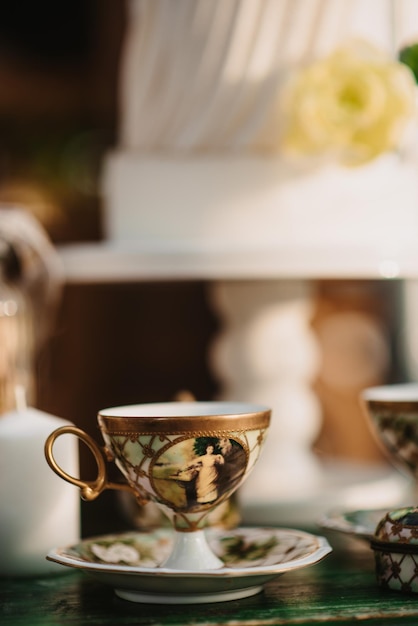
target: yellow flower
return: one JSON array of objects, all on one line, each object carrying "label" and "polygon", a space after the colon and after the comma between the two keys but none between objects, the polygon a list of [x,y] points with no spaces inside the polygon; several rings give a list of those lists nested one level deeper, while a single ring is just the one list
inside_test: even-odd
[{"label": "yellow flower", "polygon": [[371,160],[382,153],[399,147],[404,139],[405,131],[416,113],[416,84],[412,72],[402,63],[395,61],[366,43],[357,41],[337,50],[328,57],[318,61],[300,71],[284,89],[282,97],[282,108],[286,121],[283,139],[283,148],[285,152],[298,155],[333,155],[346,164],[358,165]]}]

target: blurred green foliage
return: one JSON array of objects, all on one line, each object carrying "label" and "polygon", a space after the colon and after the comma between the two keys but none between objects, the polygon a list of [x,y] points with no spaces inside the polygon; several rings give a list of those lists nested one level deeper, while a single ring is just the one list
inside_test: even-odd
[{"label": "blurred green foliage", "polygon": [[418,82],[418,43],[408,46],[406,46],[400,50],[399,55],[399,60],[410,68],[414,75],[417,82]]}]

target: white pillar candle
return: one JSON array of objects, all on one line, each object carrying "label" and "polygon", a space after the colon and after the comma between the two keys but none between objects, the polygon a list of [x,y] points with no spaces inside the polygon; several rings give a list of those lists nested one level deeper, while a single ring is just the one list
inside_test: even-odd
[{"label": "white pillar candle", "polygon": [[[45,440],[52,431],[70,422],[30,407],[19,407],[15,410],[0,416],[0,576],[32,576],[60,572],[59,566],[46,560],[46,555],[51,548],[77,543],[80,535],[80,502],[78,489],[57,477],[47,464],[44,453]],[[74,476],[78,476],[79,468],[77,439],[69,435],[61,438],[54,447],[54,454],[63,469]]]}]

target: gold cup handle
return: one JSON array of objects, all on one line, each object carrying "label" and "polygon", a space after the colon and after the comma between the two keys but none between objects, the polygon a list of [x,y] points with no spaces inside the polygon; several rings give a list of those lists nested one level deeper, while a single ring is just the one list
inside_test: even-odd
[{"label": "gold cup handle", "polygon": [[[134,494],[138,499],[138,495],[132,487],[126,483],[113,483],[108,481],[106,463],[107,459],[105,449],[99,447],[93,438],[82,430],[74,426],[69,425],[58,428],[49,435],[45,443],[45,456],[48,463],[52,470],[60,477],[66,481],[80,488],[82,500],[91,501],[95,499],[106,489],[114,489],[128,491]],[[97,478],[93,481],[84,481],[75,477],[70,475],[62,469],[55,459],[53,453],[53,447],[56,440],[64,434],[72,434],[76,436],[88,446],[94,457],[97,465]]]}]

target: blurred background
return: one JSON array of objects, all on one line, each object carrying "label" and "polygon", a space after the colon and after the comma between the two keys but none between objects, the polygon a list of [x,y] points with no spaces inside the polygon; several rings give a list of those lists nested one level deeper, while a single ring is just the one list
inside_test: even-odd
[{"label": "blurred background", "polygon": [[[69,243],[98,242],[104,240],[103,211],[100,189],[103,158],[118,143],[118,70],[127,17],[126,3],[118,0],[74,0],[62,3],[44,0],[34,3],[17,0],[1,4],[0,18],[0,202],[24,207],[42,225],[56,248]],[[221,327],[221,320],[212,306],[204,280],[140,282],[139,281],[65,282],[49,335],[36,352],[34,404],[39,408],[77,423],[100,441],[95,420],[98,409],[119,404],[172,400],[183,389],[202,400],[213,399],[221,392],[221,382],[208,361],[209,348]],[[363,387],[407,379],[403,355],[404,330],[398,325],[402,279],[388,280],[316,280],[312,327],[321,349],[320,366],[313,385],[321,406],[322,424],[313,446],[321,458],[338,458],[353,462],[384,462],[366,423],[357,397]],[[98,501],[82,507],[84,536],[130,525],[120,512],[108,515],[115,494],[105,494]],[[94,472],[85,450],[81,450],[82,473]]]},{"label": "blurred background", "polygon": [[[19,205],[34,215],[56,245],[73,242],[100,241],[103,237],[100,191],[100,178],[103,155],[115,144],[117,133],[117,90],[119,58],[126,17],[126,3],[118,0],[77,0],[59,5],[47,0],[36,4],[24,1],[2,5],[0,24],[0,202]],[[55,321],[49,337],[35,356],[36,407],[82,426],[98,439],[96,415],[100,408],[127,403],[170,400],[182,389],[190,389],[199,399],[211,399],[217,390],[217,382],[210,372],[206,357],[207,344],[217,327],[217,320],[208,306],[204,285],[198,281],[177,284],[160,282],[142,284],[65,284]],[[115,494],[105,494],[82,515],[86,534],[122,523],[115,515],[111,522],[102,516]],[[82,470],[92,475],[94,469],[85,450],[81,449]]]}]

